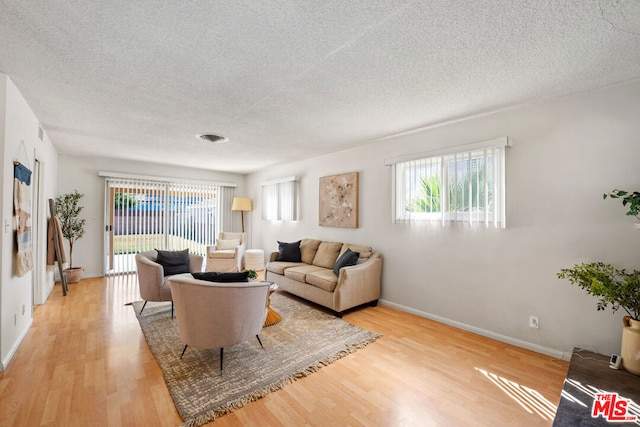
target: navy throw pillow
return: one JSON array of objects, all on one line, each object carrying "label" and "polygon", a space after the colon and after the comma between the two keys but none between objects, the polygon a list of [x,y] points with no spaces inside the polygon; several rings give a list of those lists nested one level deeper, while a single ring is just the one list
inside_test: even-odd
[{"label": "navy throw pillow", "polygon": [[195,279],[204,280],[212,282],[230,283],[235,282],[248,282],[248,270],[243,272],[195,272],[191,274]]},{"label": "navy throw pillow", "polygon": [[164,276],[166,276],[190,272],[189,264],[190,260],[189,255],[189,250],[187,249],[180,251],[168,251],[155,249],[158,254],[156,261],[159,264],[163,266]]},{"label": "navy throw pillow", "polygon": [[278,241],[279,249],[279,253],[276,261],[298,262],[302,262],[301,257],[300,245],[301,241],[289,243],[282,242]]},{"label": "navy throw pillow", "polygon": [[339,270],[344,267],[356,265],[358,261],[359,257],[359,252],[355,252],[348,248],[336,261],[333,268],[334,274],[339,275]]}]

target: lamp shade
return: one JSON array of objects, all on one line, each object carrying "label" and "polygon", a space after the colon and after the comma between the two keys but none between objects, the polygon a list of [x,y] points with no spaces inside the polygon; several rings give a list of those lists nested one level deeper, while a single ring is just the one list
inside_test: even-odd
[{"label": "lamp shade", "polygon": [[232,204],[232,211],[252,211],[252,200],[249,198],[234,197]]}]

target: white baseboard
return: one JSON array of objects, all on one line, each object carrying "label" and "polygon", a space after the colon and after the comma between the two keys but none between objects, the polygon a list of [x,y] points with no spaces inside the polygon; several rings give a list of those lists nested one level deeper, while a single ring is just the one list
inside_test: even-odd
[{"label": "white baseboard", "polygon": [[29,321],[28,326],[18,338],[7,354],[3,359],[0,364],[0,372],[4,372],[4,370],[8,365],[18,349],[20,345],[25,338],[28,333],[29,332],[33,322],[32,317]]},{"label": "white baseboard", "polygon": [[559,350],[546,347],[533,343],[507,336],[491,331],[436,315],[418,310],[382,299],[378,302],[383,305],[387,306],[425,318],[483,336],[515,346],[553,357],[559,359],[569,361],[571,356],[571,352],[564,352]]}]

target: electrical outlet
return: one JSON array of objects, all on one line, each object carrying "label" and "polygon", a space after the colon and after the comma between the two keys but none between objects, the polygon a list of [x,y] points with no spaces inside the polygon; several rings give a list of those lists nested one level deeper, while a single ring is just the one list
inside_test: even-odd
[{"label": "electrical outlet", "polygon": [[529,326],[532,328],[537,329],[539,326],[539,318],[536,316],[532,316],[534,315],[530,316],[529,317]]}]

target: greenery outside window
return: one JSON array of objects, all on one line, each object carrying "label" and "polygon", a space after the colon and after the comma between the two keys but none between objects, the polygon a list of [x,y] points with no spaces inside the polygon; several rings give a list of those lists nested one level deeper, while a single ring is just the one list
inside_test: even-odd
[{"label": "greenery outside window", "polygon": [[506,137],[494,140],[460,146],[450,149],[418,154],[387,160],[386,164],[393,167],[394,189],[394,222],[415,221],[425,221],[438,222],[442,224],[452,223],[505,228],[505,176],[504,172],[505,148],[510,143]]}]

